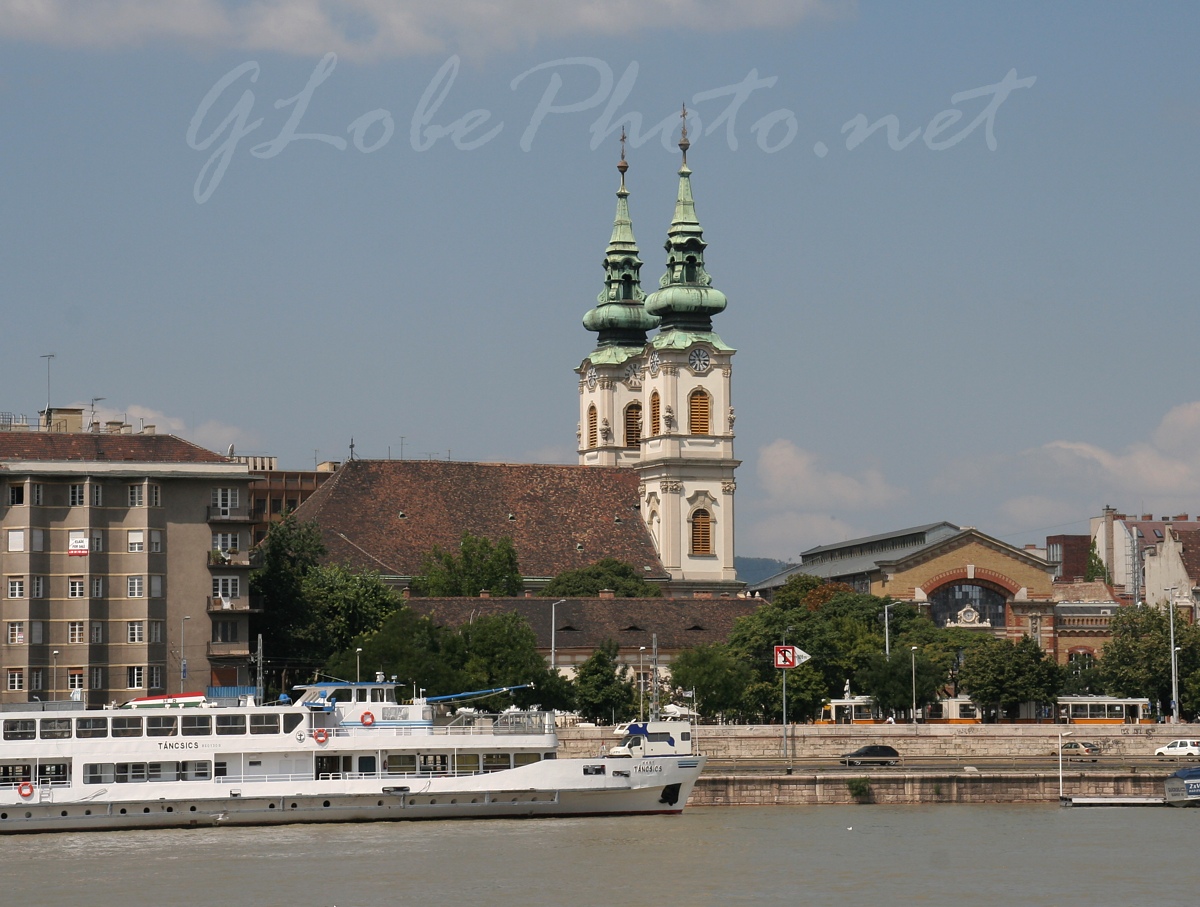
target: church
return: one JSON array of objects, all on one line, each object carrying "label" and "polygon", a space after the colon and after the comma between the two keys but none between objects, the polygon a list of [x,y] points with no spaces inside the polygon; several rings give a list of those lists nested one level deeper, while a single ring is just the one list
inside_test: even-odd
[{"label": "church", "polygon": [[666,238],[666,269],[656,290],[647,294],[641,286],[641,259],[630,216],[623,135],[615,220],[603,263],[604,280],[596,305],[583,316],[583,326],[596,334],[595,346],[576,369],[579,400],[577,465],[500,464],[352,459],[341,465],[295,512],[300,520],[315,520],[322,530],[330,561],[380,572],[388,583],[404,589],[434,546],[453,550],[464,532],[496,540],[507,535],[514,541],[527,595],[536,592],[558,574],[611,556],[630,562],[670,598],[732,598],[742,590],[734,566],[734,409],[730,395],[733,349],[714,331],[713,320],[728,304],[705,269],[705,244],[692,193],[685,110],[676,205]]}]

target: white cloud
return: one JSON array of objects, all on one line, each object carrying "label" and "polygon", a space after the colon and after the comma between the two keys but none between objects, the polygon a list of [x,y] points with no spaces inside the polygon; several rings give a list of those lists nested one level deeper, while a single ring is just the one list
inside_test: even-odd
[{"label": "white cloud", "polygon": [[129,424],[136,433],[152,425],[156,434],[168,434],[175,435],[207,449],[224,454],[232,443],[241,452],[246,453],[252,450],[262,450],[262,440],[255,432],[213,420],[209,420],[191,428],[185,420],[139,404],[132,404],[123,409],[96,406],[94,416],[89,404],[75,402],[70,405],[84,409],[84,419],[97,421],[102,424],[113,421]]},{"label": "white cloud", "polygon": [[774,503],[781,507],[803,511],[860,510],[877,509],[894,503],[907,495],[904,490],[890,486],[879,469],[870,468],[855,476],[824,469],[816,455],[785,439],[778,439],[762,449],[759,454],[758,471],[761,482]]},{"label": "white cloud", "polygon": [[735,4],[720,0],[610,0],[606,2],[570,3],[559,0],[458,0],[454,2],[429,2],[414,0],[238,0],[88,0],[0,0],[0,38],[71,47],[122,47],[166,40],[222,49],[274,51],[313,56],[332,51],[348,59],[376,59],[417,54],[462,51],[469,54],[531,46],[546,38],[571,35],[616,35],[662,27],[702,31],[783,28],[809,17],[830,18],[846,15],[855,9],[854,0],[744,0]]}]

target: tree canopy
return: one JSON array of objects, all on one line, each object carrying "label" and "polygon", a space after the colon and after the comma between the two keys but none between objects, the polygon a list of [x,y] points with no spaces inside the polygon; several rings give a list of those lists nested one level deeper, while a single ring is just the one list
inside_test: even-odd
[{"label": "tree canopy", "polygon": [[1046,704],[1056,700],[1063,681],[1063,673],[1059,667],[1031,637],[1026,636],[1014,643],[1003,640],[990,639],[984,644],[975,647],[965,656],[959,674],[959,682],[975,702],[997,708],[1011,714],[1020,704],[1030,702]]},{"label": "tree canopy", "polygon": [[602,589],[613,590],[617,598],[661,597],[662,593],[660,587],[646,582],[638,569],[628,563],[612,558],[604,558],[589,566],[561,573],[549,582],[539,594],[543,596],[561,598],[596,597]]},{"label": "tree canopy", "polygon": [[581,716],[597,722],[619,722],[634,716],[636,712],[636,694],[633,684],[628,680],[626,670],[618,667],[617,658],[619,647],[615,641],[607,640],[578,669],[575,680],[576,708]]},{"label": "tree canopy", "polygon": [[482,590],[488,590],[496,597],[508,597],[520,595],[523,588],[523,579],[519,569],[517,553],[510,537],[504,536],[495,544],[489,539],[464,532],[457,553],[436,547],[424,560],[421,574],[412,578],[412,587],[415,594],[426,597],[477,597]]}]

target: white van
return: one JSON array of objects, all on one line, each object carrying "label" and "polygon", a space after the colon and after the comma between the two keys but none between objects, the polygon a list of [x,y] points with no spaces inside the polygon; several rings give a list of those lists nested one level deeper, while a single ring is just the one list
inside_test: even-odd
[{"label": "white van", "polygon": [[692,755],[691,728],[690,722],[678,721],[629,722],[621,741],[609,751],[608,758],[637,758]]}]

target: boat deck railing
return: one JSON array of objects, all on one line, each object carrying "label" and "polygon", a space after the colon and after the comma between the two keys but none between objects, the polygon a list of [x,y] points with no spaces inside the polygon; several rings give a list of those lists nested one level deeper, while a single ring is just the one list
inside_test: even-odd
[{"label": "boat deck railing", "polygon": [[[422,779],[471,776],[487,774],[506,769],[507,765],[504,769],[497,768],[485,770],[463,771],[442,770],[438,771],[383,772],[348,772],[320,773],[315,776],[315,780],[323,782],[345,780],[413,781]],[[314,780],[313,772],[303,773],[275,773],[228,775],[217,777],[212,780],[219,784],[231,784],[285,782],[291,783]]]}]

